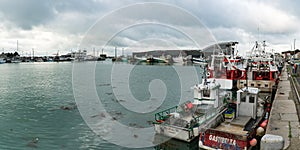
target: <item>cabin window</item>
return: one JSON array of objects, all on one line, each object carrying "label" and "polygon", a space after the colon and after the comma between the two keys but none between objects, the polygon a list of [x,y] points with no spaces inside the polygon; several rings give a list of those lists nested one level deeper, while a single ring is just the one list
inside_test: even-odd
[{"label": "cabin window", "polygon": [[258,84],[258,87],[262,86],[260,85],[262,84]]},{"label": "cabin window", "polygon": [[268,84],[265,84],[266,89],[268,86]]},{"label": "cabin window", "polygon": [[252,83],[251,86],[254,87],[254,83]]},{"label": "cabin window", "polygon": [[277,78],[277,73],[276,72],[272,72],[272,78],[275,79]]},{"label": "cabin window", "polygon": [[255,99],[255,97],[251,96],[249,98],[249,103],[254,103]]},{"label": "cabin window", "polygon": [[241,102],[246,102],[246,96],[244,96],[241,98]]},{"label": "cabin window", "polygon": [[203,90],[203,97],[210,97],[210,90]]}]

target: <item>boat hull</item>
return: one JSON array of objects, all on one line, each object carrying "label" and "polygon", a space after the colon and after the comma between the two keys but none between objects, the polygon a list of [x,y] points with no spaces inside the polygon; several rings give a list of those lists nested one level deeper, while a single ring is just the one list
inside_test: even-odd
[{"label": "boat hull", "polygon": [[209,129],[205,131],[204,136],[201,136],[199,140],[199,147],[205,149],[224,149],[228,150],[239,149],[247,149],[247,136],[245,135],[238,135],[222,131],[215,130],[211,129]]},{"label": "boat hull", "polygon": [[187,142],[189,142],[193,140],[194,139],[199,136],[199,131],[198,127],[196,127],[192,129],[183,128],[175,126],[166,125],[162,124],[156,124],[154,125],[156,133],[163,135],[167,137],[168,137],[180,140]]},{"label": "boat hull", "polygon": [[200,130],[201,131],[205,129],[203,128],[213,128],[219,125],[223,120],[223,116],[222,113],[227,109],[223,109],[220,113],[213,115],[215,116],[210,117],[207,121],[200,123],[200,126],[195,127],[192,129],[184,128],[177,126],[166,124],[160,123],[162,124],[154,124],[155,130],[156,133],[159,134],[164,135],[164,136],[180,140],[187,142],[190,142],[197,137],[199,137]]}]

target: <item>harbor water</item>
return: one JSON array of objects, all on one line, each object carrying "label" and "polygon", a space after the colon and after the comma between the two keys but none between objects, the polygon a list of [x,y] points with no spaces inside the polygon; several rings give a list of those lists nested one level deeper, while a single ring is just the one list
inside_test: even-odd
[{"label": "harbor water", "polygon": [[[50,62],[48,63],[30,63],[8,64],[0,64],[0,71],[1,75],[0,82],[0,149],[10,150],[25,149],[41,149],[45,150],[62,149],[97,149],[101,150],[122,149],[132,149],[113,144],[100,138],[90,129],[81,116],[74,97],[72,79],[72,70],[75,62],[59,63]],[[199,66],[181,66],[153,65],[114,64],[110,62],[105,61],[103,62],[78,62],[85,66],[95,65],[95,84],[98,95],[107,112],[117,121],[126,126],[142,128],[152,127],[151,123],[154,119],[154,114],[159,111],[169,108],[182,102],[188,100],[192,100],[193,94],[191,88],[193,85],[199,82],[201,76]],[[158,83],[166,89],[162,104],[158,106],[153,106],[154,110],[146,113],[138,113],[126,108],[122,105],[122,101],[128,101],[131,96],[140,101],[145,101],[156,98],[151,93],[149,89],[154,83]],[[144,149],[155,149],[166,148],[175,144],[180,144],[175,147],[195,148],[198,143],[196,142],[192,145],[180,142],[169,141],[170,143],[163,143],[155,147],[141,148]],[[128,77],[124,77],[124,70],[130,69],[130,73]],[[124,90],[130,90],[129,96],[125,94]],[[126,87],[127,85],[128,89],[123,89],[119,87]]]}]

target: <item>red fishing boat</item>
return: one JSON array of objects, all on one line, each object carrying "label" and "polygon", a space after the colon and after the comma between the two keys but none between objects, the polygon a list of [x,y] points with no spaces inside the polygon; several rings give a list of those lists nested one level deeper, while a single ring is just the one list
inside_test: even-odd
[{"label": "red fishing boat", "polygon": [[243,58],[236,53],[234,46],[238,43],[234,43],[234,45],[231,45],[227,46],[227,49],[221,52],[216,55],[211,55],[212,59],[209,68],[209,78],[214,78],[211,80],[216,80],[217,82],[221,84],[221,89],[230,90],[236,89],[237,87],[237,81],[243,78],[244,74],[243,63]]},{"label": "red fishing boat", "polygon": [[259,99],[258,95],[260,92],[259,88],[247,87],[237,91],[237,99],[235,109],[235,114],[232,118],[228,119],[224,119],[224,121],[219,123],[219,125],[215,127],[204,128],[200,131],[199,142],[199,147],[205,149],[222,149],[231,150],[242,149],[246,149],[257,146],[261,137],[263,136],[266,127],[270,109],[271,105],[270,102]]},{"label": "red fishing boat", "polygon": [[[275,63],[275,59],[273,58],[271,53],[267,53],[265,49],[266,44],[264,40],[262,45],[257,42],[256,43],[254,47],[253,47],[249,57],[245,63],[246,66],[247,64],[247,81],[245,76],[239,80],[238,81],[237,86],[239,89],[243,88],[247,86],[255,87],[259,88],[262,92],[272,92],[272,90],[277,84],[279,80],[279,73],[278,68]],[[246,71],[245,69],[244,72]]]}]

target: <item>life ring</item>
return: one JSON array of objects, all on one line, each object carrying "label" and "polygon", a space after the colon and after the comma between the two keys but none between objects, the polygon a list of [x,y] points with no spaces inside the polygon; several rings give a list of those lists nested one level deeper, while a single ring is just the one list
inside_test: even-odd
[{"label": "life ring", "polygon": [[207,72],[206,76],[209,77],[210,77],[210,72]]}]

